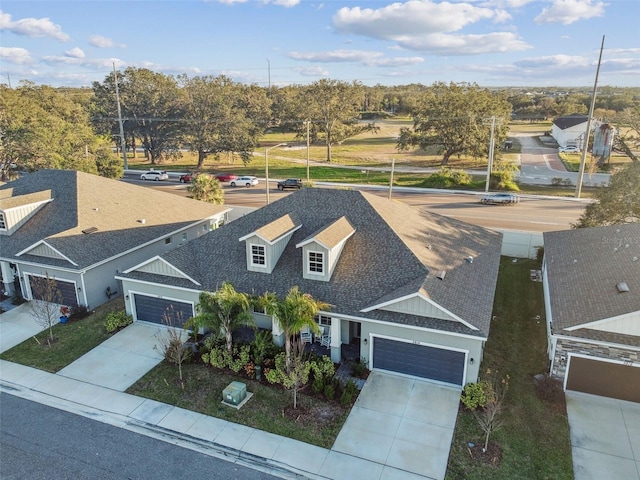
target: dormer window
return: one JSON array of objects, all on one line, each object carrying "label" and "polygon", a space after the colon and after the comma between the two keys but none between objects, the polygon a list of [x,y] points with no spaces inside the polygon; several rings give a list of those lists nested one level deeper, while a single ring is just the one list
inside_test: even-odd
[{"label": "dormer window", "polygon": [[6,230],[6,224],[5,217],[3,212],[0,212],[0,230]]},{"label": "dormer window", "polygon": [[264,245],[260,245],[252,244],[251,247],[251,264],[254,266],[264,267],[266,264],[266,254]]},{"label": "dormer window", "polygon": [[308,251],[308,269],[310,273],[318,274],[320,275],[324,274],[324,253],[316,251]]}]

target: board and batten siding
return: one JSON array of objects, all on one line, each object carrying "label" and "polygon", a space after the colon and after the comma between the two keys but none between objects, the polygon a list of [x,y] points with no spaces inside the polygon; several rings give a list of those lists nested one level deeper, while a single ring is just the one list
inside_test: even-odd
[{"label": "board and batten siding", "polygon": [[173,277],[178,278],[184,278],[184,275],[180,274],[177,270],[167,263],[162,261],[157,260],[146,264],[138,268],[137,271],[154,274]]},{"label": "board and batten siding", "polygon": [[46,200],[14,207],[3,210],[8,235],[11,234],[31,218],[31,214],[38,209],[44,204],[49,202],[51,200]]},{"label": "board and batten siding", "polygon": [[636,336],[640,337],[640,311],[625,316],[607,321],[600,324],[588,326],[588,328],[595,330],[628,335]]},{"label": "board and batten siding", "polygon": [[458,321],[443,310],[419,297],[411,297],[395,303],[381,307],[378,309],[394,312],[435,318],[454,321]]}]

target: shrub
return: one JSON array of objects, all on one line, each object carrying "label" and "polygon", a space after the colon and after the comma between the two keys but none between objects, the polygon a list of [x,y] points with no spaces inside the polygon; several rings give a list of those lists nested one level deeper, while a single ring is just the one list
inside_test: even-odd
[{"label": "shrub", "polygon": [[447,188],[456,186],[467,185],[471,183],[472,177],[463,170],[459,169],[452,169],[448,167],[441,167],[439,171],[429,176],[425,181],[425,186],[433,188]]},{"label": "shrub", "polygon": [[71,307],[71,309],[70,316],[77,320],[85,318],[90,314],[86,305],[76,305]]},{"label": "shrub", "polygon": [[133,321],[133,317],[127,314],[125,310],[120,310],[122,311],[110,312],[107,316],[104,325],[107,333],[112,333],[132,323]]},{"label": "shrub", "polygon": [[343,406],[351,405],[358,394],[358,390],[356,384],[350,379],[346,384],[341,396],[340,401]]},{"label": "shrub", "polygon": [[367,367],[366,363],[364,359],[360,359],[355,362],[352,363],[351,368],[351,375],[355,377],[359,377],[363,376],[367,369]]},{"label": "shrub", "polygon": [[487,384],[483,381],[476,383],[470,383],[465,385],[461,398],[461,402],[470,410],[475,410],[480,407],[484,407],[487,403],[488,400],[486,394]]},{"label": "shrub", "polygon": [[335,389],[333,385],[332,384],[328,384],[324,386],[324,396],[329,400],[333,400],[335,396]]},{"label": "shrub", "polygon": [[325,382],[323,378],[324,377],[315,377],[312,383],[312,389],[315,394],[319,394],[323,392],[325,388]]}]

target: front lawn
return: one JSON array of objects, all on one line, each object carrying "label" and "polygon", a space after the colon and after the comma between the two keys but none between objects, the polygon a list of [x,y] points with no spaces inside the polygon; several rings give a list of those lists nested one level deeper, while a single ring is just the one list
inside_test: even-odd
[{"label": "front lawn", "polygon": [[[278,386],[251,379],[242,374],[232,374],[227,370],[222,370],[199,363],[190,363],[183,366],[184,390],[181,387],[176,366],[163,361],[126,391],[130,394],[153,399],[161,402],[232,422],[319,446],[325,448],[331,447],[349,413],[351,405],[343,407],[338,400],[330,401],[305,393],[299,394],[297,411],[293,409],[292,393]],[[253,395],[240,410],[222,404],[222,391],[233,381],[242,381]]]},{"label": "front lawn", "polygon": [[510,375],[509,388],[503,404],[503,415],[504,425],[491,436],[492,440],[501,448],[501,457],[491,458],[485,463],[472,459],[469,443],[482,444],[483,433],[472,414],[464,409],[460,410],[453,439],[446,478],[451,480],[474,479],[508,480],[517,479],[573,479],[573,471],[568,421],[562,394],[559,401],[542,401],[536,390],[533,376],[547,371],[546,332],[542,284],[530,280],[530,269],[540,269],[537,261],[520,259],[515,262],[510,258],[504,257],[501,262],[494,306],[494,315],[481,369],[484,373],[488,368],[500,377]]},{"label": "front lawn", "polygon": [[6,360],[53,373],[57,372],[107,339],[111,335],[106,332],[103,324],[108,313],[117,310],[124,310],[124,304],[121,296],[100,306],[86,317],[76,320],[72,316],[66,324],[57,324],[53,327],[54,343],[48,343],[49,333],[48,329],[30,338],[0,355],[0,359]]}]

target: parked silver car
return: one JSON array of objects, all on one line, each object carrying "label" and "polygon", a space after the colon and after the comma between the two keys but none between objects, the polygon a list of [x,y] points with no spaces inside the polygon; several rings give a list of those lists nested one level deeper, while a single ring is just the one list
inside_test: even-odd
[{"label": "parked silver car", "polygon": [[152,181],[168,180],[169,178],[168,174],[166,172],[162,171],[158,171],[152,170],[153,171],[148,171],[142,174],[141,173],[140,179],[143,180],[154,180]]},{"label": "parked silver car", "polygon": [[253,186],[258,185],[258,178],[254,176],[242,176],[237,178],[230,181],[230,187],[243,186],[249,187]]}]

